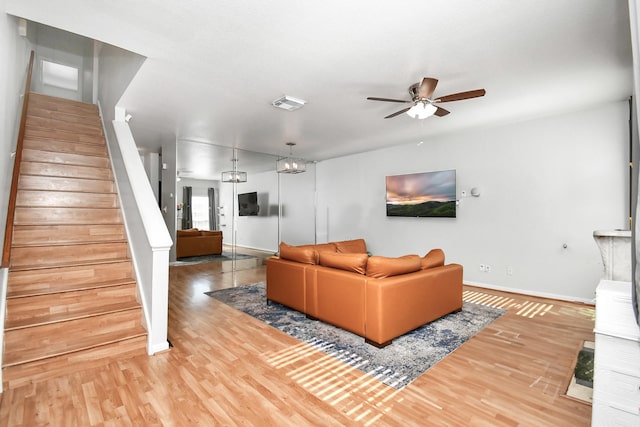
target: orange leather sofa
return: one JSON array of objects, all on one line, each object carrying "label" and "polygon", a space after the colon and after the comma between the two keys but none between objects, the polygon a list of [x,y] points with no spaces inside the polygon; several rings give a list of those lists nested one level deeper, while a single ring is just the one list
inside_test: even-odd
[{"label": "orange leather sofa", "polygon": [[434,249],[424,256],[410,255],[394,258],[367,255],[365,242],[361,239],[316,245],[292,246],[281,243],[279,257],[272,257],[267,260],[267,278],[266,295],[268,301],[274,301],[305,313],[308,317],[318,319],[352,332],[365,338],[366,342],[382,348],[391,343],[393,339],[445,315],[462,309],[462,266],[457,264],[444,265],[444,253],[439,249]]},{"label": "orange leather sofa", "polygon": [[196,228],[185,230],[176,230],[176,258],[216,254],[222,254],[222,231],[199,230]]}]

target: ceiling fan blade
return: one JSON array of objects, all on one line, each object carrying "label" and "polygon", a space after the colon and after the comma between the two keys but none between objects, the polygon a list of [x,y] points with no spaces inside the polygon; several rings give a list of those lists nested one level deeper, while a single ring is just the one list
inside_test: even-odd
[{"label": "ceiling fan blade", "polygon": [[430,98],[434,91],[438,83],[438,80],[433,78],[424,77],[422,80],[418,89],[418,97],[422,99],[425,98]]},{"label": "ceiling fan blade", "polygon": [[484,89],[479,89],[477,90],[467,91],[440,97],[432,101],[437,103],[444,102],[448,102],[468,99],[478,97],[484,96],[486,92]]},{"label": "ceiling fan blade", "polygon": [[384,119],[392,118],[408,111],[411,107],[407,107],[407,108],[401,110],[389,115],[383,118],[386,118]]},{"label": "ceiling fan blade", "polygon": [[407,100],[401,100],[385,98],[375,97],[367,97],[367,101],[368,100],[380,101],[389,102],[408,103],[413,101]]},{"label": "ceiling fan blade", "polygon": [[440,107],[437,107],[437,109],[435,113],[434,114],[435,116],[442,117],[446,115],[450,114],[450,111],[444,109]]}]

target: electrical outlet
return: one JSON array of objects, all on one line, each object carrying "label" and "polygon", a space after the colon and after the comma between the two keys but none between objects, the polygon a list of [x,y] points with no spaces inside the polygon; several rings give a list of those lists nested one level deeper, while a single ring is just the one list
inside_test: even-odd
[{"label": "electrical outlet", "polygon": [[513,271],[514,273],[513,266],[508,266],[507,269],[507,276],[513,276]]},{"label": "electrical outlet", "polygon": [[491,271],[491,266],[487,264],[486,266],[485,264],[485,272],[490,273]]},{"label": "electrical outlet", "polygon": [[486,267],[485,266],[484,264],[480,264],[480,271],[484,272]]}]

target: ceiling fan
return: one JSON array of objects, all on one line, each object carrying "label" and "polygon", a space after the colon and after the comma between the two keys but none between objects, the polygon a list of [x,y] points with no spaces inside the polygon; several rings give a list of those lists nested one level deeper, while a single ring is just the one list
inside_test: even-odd
[{"label": "ceiling fan", "polygon": [[450,113],[449,111],[434,104],[462,100],[484,96],[486,92],[484,89],[480,89],[452,94],[436,98],[431,98],[438,82],[436,78],[424,77],[420,83],[416,83],[409,87],[409,93],[412,99],[410,100],[403,100],[375,97],[368,97],[367,100],[403,103],[413,103],[413,105],[391,114],[385,117],[386,119],[394,117],[406,112],[409,115],[414,118],[423,119],[434,115],[441,117]]}]

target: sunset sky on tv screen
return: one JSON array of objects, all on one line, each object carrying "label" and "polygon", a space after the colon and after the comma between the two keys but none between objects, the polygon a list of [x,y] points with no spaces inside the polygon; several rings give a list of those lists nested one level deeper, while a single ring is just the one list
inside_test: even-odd
[{"label": "sunset sky on tv screen", "polygon": [[386,198],[388,204],[401,205],[408,205],[424,203],[430,201],[447,202],[456,200],[456,170],[441,171],[401,175],[386,176]]}]

